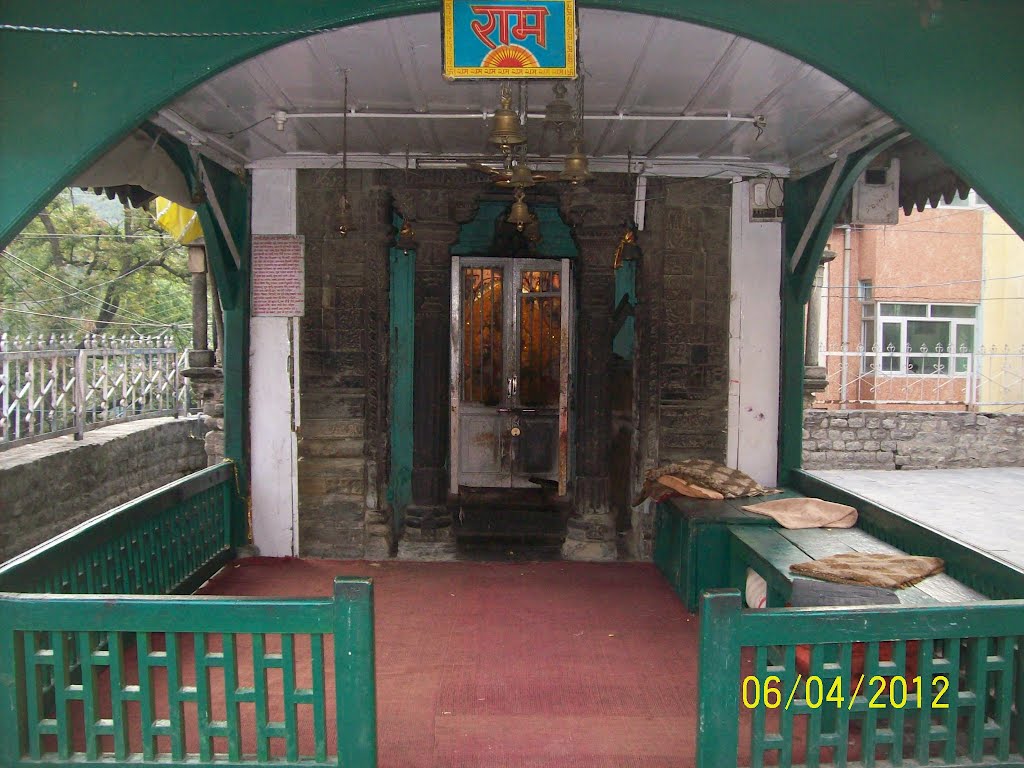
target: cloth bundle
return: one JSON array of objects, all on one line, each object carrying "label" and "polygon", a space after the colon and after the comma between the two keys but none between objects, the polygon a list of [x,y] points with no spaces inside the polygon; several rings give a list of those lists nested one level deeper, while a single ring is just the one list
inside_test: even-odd
[{"label": "cloth bundle", "polygon": [[776,493],[776,489],[765,488],[745,473],[709,459],[689,459],[648,470],[642,490],[634,505],[640,504],[645,498],[661,501],[676,494],[695,498],[712,499],[738,498]]}]

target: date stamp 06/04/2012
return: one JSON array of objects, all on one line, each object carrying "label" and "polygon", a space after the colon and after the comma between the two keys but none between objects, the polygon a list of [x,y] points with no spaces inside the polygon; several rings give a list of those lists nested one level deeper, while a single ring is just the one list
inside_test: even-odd
[{"label": "date stamp 06/04/2012", "polygon": [[910,708],[949,709],[947,697],[949,678],[941,675],[931,677],[930,682],[922,680],[921,676],[907,678],[903,676],[861,675],[845,684],[844,678],[825,679],[814,675],[805,678],[799,673],[791,686],[784,686],[780,677],[771,675],[762,680],[754,675],[743,678],[741,700],[745,708],[788,709],[795,704],[811,709],[829,707],[854,709],[856,701],[867,702],[867,709],[897,709]]}]

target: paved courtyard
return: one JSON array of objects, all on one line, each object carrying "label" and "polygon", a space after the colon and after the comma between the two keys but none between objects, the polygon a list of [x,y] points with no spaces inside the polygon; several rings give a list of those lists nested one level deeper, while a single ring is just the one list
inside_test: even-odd
[{"label": "paved courtyard", "polygon": [[844,470],[814,471],[809,473],[855,493],[972,546],[986,551],[999,558],[1024,569],[1024,467],[1003,468],[894,471],[866,470]]}]

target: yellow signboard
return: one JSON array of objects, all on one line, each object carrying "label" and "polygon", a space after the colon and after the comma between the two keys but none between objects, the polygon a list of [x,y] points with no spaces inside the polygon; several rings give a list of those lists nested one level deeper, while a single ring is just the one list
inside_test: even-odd
[{"label": "yellow signboard", "polygon": [[444,0],[443,9],[444,61],[444,76],[448,79],[575,78],[577,52],[575,0]]}]

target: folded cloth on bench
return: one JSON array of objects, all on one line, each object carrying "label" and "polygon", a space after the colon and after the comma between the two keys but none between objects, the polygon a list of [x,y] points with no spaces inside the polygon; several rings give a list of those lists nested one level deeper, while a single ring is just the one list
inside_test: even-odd
[{"label": "folded cloth on bench", "polygon": [[906,555],[865,553],[843,553],[808,562],[792,564],[789,570],[796,574],[837,583],[864,585],[895,589],[911,586],[928,577],[942,572],[945,564],[941,558]]},{"label": "folded cloth on bench", "polygon": [[647,471],[643,488],[633,505],[638,505],[647,497],[660,501],[672,494],[665,493],[665,489],[670,486],[662,478],[670,476],[673,490],[679,493],[682,487],[682,494],[699,498],[737,498],[764,495],[779,492],[775,489],[765,488],[745,473],[709,459],[689,459],[655,468]]},{"label": "folded cloth on bench", "polygon": [[855,508],[849,506],[814,498],[786,498],[742,507],[746,511],[771,517],[783,527],[789,529],[820,528],[852,528],[856,523],[858,514]]}]

